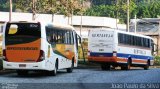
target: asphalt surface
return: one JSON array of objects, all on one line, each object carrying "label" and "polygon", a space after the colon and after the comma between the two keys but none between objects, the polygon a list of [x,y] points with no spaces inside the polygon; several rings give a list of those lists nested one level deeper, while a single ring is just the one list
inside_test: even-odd
[{"label": "asphalt surface", "polygon": [[[67,73],[66,70],[59,70],[57,75],[55,76],[50,75],[48,72],[41,71],[39,72],[31,72],[26,76],[18,76],[15,71],[1,71],[0,74],[0,82],[1,84],[0,89],[46,89],[98,89],[117,89],[117,88],[121,89],[126,88],[124,89],[131,89],[131,87],[127,88],[125,84],[133,84],[130,86],[134,87],[132,89],[156,89],[160,89],[160,68],[152,68],[148,70],[143,70],[143,68],[139,68],[128,70],[129,71],[117,69],[116,70],[104,71],[101,70],[100,67],[96,67],[86,68],[82,67],[82,68],[73,69],[75,70],[71,73]],[[143,84],[143,86],[140,85]]]}]

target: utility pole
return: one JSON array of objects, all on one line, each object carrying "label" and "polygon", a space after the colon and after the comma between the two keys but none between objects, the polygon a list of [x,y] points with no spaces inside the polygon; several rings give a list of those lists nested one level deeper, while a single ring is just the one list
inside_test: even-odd
[{"label": "utility pole", "polygon": [[70,13],[69,9],[72,9],[70,8],[69,7],[69,0],[67,0],[67,6],[66,4],[67,8],[68,11],[67,12],[68,22],[68,26],[70,22],[70,20],[69,22],[70,18]]},{"label": "utility pole", "polygon": [[36,10],[35,0],[32,0],[32,20],[35,20]]},{"label": "utility pole", "polygon": [[117,8],[116,13],[116,28],[118,31],[118,24],[117,26],[118,22],[118,0],[116,0],[116,10]]},{"label": "utility pole", "polygon": [[[84,43],[83,42],[81,42],[82,54],[83,55],[83,61],[84,63],[87,61],[85,60],[84,47],[83,47]],[[81,12],[81,22],[80,23],[81,23],[81,25],[80,25],[80,36],[82,37],[81,31],[82,32],[82,17],[83,17],[83,12]],[[83,8],[83,0],[81,0],[81,11],[82,11]],[[81,40],[82,41],[82,40]],[[83,45],[82,44],[83,44]]]},{"label": "utility pole", "polygon": [[159,55],[159,51],[160,41],[159,42],[160,38],[160,20],[159,22],[159,26],[158,33],[157,46],[157,55]]},{"label": "utility pole", "polygon": [[12,15],[12,0],[10,0],[10,8],[9,17],[9,21],[11,21]]},{"label": "utility pole", "polygon": [[135,14],[135,30],[134,28],[136,34],[137,30],[137,16]]},{"label": "utility pole", "polygon": [[129,33],[129,0],[127,0],[127,30]]},{"label": "utility pole", "polygon": [[[82,27],[82,20],[83,12],[82,12],[81,13],[81,20],[80,25],[81,23],[80,28],[80,36],[83,36],[81,35]],[[81,12],[82,10],[83,8],[83,0],[81,0]]]}]

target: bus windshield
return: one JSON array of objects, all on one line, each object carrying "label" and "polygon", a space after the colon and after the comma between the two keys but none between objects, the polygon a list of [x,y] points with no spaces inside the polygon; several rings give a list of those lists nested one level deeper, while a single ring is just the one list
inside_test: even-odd
[{"label": "bus windshield", "polygon": [[40,24],[41,23],[9,23],[6,25],[5,40],[5,44],[8,45],[18,44],[32,42],[40,38],[41,37]]}]

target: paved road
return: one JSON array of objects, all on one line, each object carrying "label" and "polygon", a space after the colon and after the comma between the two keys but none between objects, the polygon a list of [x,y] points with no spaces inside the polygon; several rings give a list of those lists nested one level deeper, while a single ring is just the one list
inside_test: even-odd
[{"label": "paved road", "polygon": [[[66,73],[66,71],[64,70],[59,70],[57,76],[52,76],[47,74],[47,72],[32,72],[28,74],[30,75],[24,76],[17,76],[16,72],[12,71],[4,72],[0,72],[0,80],[1,86],[2,88],[7,86],[16,87],[16,88],[15,89],[22,89],[20,88],[26,89],[30,88],[31,89],[53,89],[56,85],[56,88],[63,89],[67,89],[71,87],[73,87],[73,89],[95,89],[95,87],[102,89],[108,89],[105,87],[112,88],[127,88],[122,85],[119,85],[120,84],[132,83],[147,84],[155,84],[159,83],[158,85],[154,85],[150,86],[153,87],[156,89],[160,89],[160,69],[152,69],[148,70],[138,69],[132,69],[128,71],[122,70],[118,70],[103,71],[98,67],[94,68],[86,69],[85,68],[81,69],[76,69],[72,72],[74,73]],[[145,88],[148,87],[150,88],[149,85],[144,85]],[[117,84],[118,82],[118,85],[112,85],[114,84]],[[19,87],[17,88],[16,86],[17,86]]]}]

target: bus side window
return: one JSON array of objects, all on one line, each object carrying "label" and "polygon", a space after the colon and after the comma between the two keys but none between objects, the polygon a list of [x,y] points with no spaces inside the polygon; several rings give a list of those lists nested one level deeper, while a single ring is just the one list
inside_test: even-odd
[{"label": "bus side window", "polygon": [[71,44],[74,44],[74,41],[73,32],[71,32]]},{"label": "bus side window", "polygon": [[76,32],[74,32],[75,34],[75,40],[76,48],[78,51],[78,34],[77,36]]},{"label": "bus side window", "polygon": [[46,41],[47,39],[48,43],[51,43],[51,37],[50,32],[51,34],[50,29],[50,28],[46,26],[45,28],[46,30]]},{"label": "bus side window", "polygon": [[50,44],[51,40],[51,37],[49,36],[47,36],[47,40]]},{"label": "bus side window", "polygon": [[57,38],[55,34],[54,34],[52,38],[53,42],[56,43],[57,42]]}]

